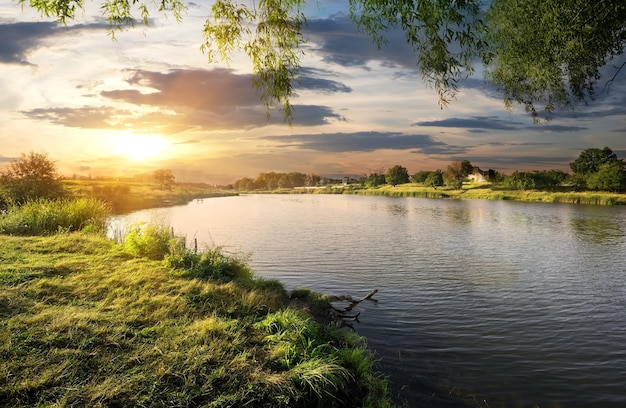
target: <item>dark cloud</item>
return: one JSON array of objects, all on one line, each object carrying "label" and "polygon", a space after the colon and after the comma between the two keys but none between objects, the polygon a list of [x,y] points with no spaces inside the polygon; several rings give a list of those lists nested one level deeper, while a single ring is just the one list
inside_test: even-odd
[{"label": "dark cloud", "polygon": [[513,146],[547,146],[552,145],[555,143],[545,142],[491,142],[487,143],[484,143],[480,145],[483,146],[504,147]]},{"label": "dark cloud", "polygon": [[[153,108],[152,112],[140,113],[131,108],[119,109],[107,106],[96,107],[36,109],[20,112],[31,119],[44,120],[70,127],[132,129],[170,134],[192,129],[254,128],[283,122],[284,114],[274,109],[268,120],[267,111],[261,102],[249,75],[238,75],[227,69],[205,70],[186,70],[178,69],[163,73],[143,70],[132,70],[127,82],[132,86],[141,87],[145,90],[131,89],[104,91],[99,94],[109,99],[134,105]],[[345,120],[342,116],[335,113],[330,107],[311,105],[293,105],[294,115],[293,126],[311,126],[327,124],[331,120]],[[308,83],[318,89],[335,89],[347,92],[338,82],[312,79]]]},{"label": "dark cloud", "polygon": [[476,116],[478,117],[466,118],[454,118],[432,121],[415,122],[413,126],[443,127],[450,128],[478,129],[491,130],[519,130],[522,124],[523,123],[503,120],[496,117]]},{"label": "dark cloud", "polygon": [[27,60],[29,52],[38,47],[42,39],[54,34],[58,29],[56,23],[43,22],[41,23],[22,23],[6,24],[0,25],[0,63],[31,65]]},{"label": "dark cloud", "polygon": [[555,125],[550,122],[546,123],[541,123],[529,126],[522,123],[509,120],[505,120],[491,116],[478,116],[469,118],[450,118],[441,120],[417,122],[412,125],[414,126],[454,128],[468,129],[471,133],[485,133],[491,130],[514,131],[525,130],[529,131],[562,133],[571,132],[575,132],[588,129],[585,127],[561,125]]},{"label": "dark cloud", "polygon": [[348,93],[352,92],[352,89],[343,83],[327,79],[320,78],[319,75],[329,75],[330,73],[319,70],[308,68],[301,68],[299,75],[294,86],[295,90],[311,90],[326,94],[330,94],[340,92]]},{"label": "dark cloud", "polygon": [[558,125],[547,123],[549,124],[544,123],[526,127],[525,130],[541,132],[567,133],[582,131],[587,129],[588,131],[588,127],[577,126],[569,125]]},{"label": "dark cloud", "polygon": [[138,90],[117,90],[101,92],[102,96],[139,105],[149,105],[163,107],[182,107],[222,113],[232,109],[259,105],[259,98],[256,93],[249,75],[236,75],[232,71],[224,69],[216,69],[212,71],[202,70],[187,70],[177,69],[165,73],[141,70],[133,71],[127,81],[130,84],[151,88],[157,92],[144,93]]},{"label": "dark cloud", "polygon": [[404,38],[403,33],[398,30],[391,29],[385,34],[388,42],[379,49],[370,37],[360,32],[354,23],[347,16],[339,16],[335,18],[309,20],[303,32],[312,48],[323,55],[322,60],[349,67],[359,66],[364,67],[370,61],[375,60],[382,61],[390,66],[399,66],[412,69],[416,68],[417,57]]},{"label": "dark cloud", "polygon": [[[139,70],[133,71],[128,84],[151,88],[156,92],[145,93],[135,90],[119,90],[102,92],[102,96],[117,100],[139,105],[149,105],[161,108],[173,108],[184,117],[184,122],[191,126],[203,128],[220,127],[253,127],[282,122],[282,114],[274,111],[268,122],[266,108],[261,104],[258,91],[253,87],[251,75],[239,75],[228,69],[200,70],[184,70],[178,69],[164,73]],[[326,124],[329,118],[343,119],[328,107],[305,105],[294,105],[294,125],[308,126]],[[339,90],[345,92],[349,89],[336,82],[302,76],[301,81],[318,90],[326,90],[330,92]]]},{"label": "dark cloud", "polygon": [[0,24],[0,63],[10,64],[33,65],[28,60],[29,53],[41,46],[42,41],[49,37],[82,30],[105,29],[109,26],[101,23],[85,25],[80,24],[66,27],[54,22],[18,22],[20,23]]},{"label": "dark cloud", "polygon": [[312,134],[305,134],[285,136],[268,136],[263,139],[279,142],[282,147],[294,147],[328,153],[355,152],[370,152],[382,149],[405,150],[413,149],[417,152],[427,153],[441,151],[449,152],[456,147],[434,140],[430,135],[409,135],[396,132],[372,132],[338,133]]}]

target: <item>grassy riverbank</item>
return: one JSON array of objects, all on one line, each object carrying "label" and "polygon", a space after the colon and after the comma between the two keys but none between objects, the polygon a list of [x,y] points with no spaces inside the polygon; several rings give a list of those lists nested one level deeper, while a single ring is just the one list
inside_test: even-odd
[{"label": "grassy riverbank", "polygon": [[[243,261],[215,250],[196,253],[185,248],[183,239],[169,236],[169,229],[155,226],[134,230],[119,244],[103,237],[96,208],[84,214],[81,231],[30,219],[16,209],[0,216],[0,224],[6,233],[0,236],[0,365],[0,406],[101,406],[312,407],[391,406],[384,381],[375,373],[372,356],[362,338],[317,321],[304,307],[293,308],[293,301],[278,281],[256,278]],[[39,235],[16,236],[20,222],[40,225]],[[298,299],[298,305],[328,306],[328,299],[320,295],[311,295],[315,302]],[[59,219],[76,209],[66,202],[61,209],[46,211]]]},{"label": "grassy riverbank", "polygon": [[618,193],[587,191],[576,191],[566,188],[556,191],[526,190],[509,190],[491,186],[489,183],[480,184],[474,183],[465,183],[462,189],[458,190],[442,187],[436,188],[413,184],[406,184],[395,186],[388,185],[372,188],[363,188],[357,185],[339,186],[317,189],[281,190],[286,193],[349,194],[407,197],[436,198],[471,199],[505,200],[535,202],[564,203],[602,205],[626,205],[626,194]]},{"label": "grassy riverbank", "polygon": [[76,198],[90,197],[99,199],[107,202],[115,213],[125,213],[143,209],[185,204],[195,199],[235,195],[236,192],[221,190],[207,185],[201,184],[177,183],[167,187],[154,183],[122,181],[88,180],[63,180],[62,184],[70,196]]}]

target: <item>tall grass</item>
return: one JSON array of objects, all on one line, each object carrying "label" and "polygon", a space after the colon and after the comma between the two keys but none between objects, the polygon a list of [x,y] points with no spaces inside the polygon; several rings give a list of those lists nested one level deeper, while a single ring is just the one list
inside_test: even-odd
[{"label": "tall grass", "polygon": [[5,214],[0,214],[0,233],[6,234],[23,235],[50,234],[61,232],[81,231],[100,232],[105,231],[107,218],[110,214],[110,209],[104,202],[91,198],[83,198],[74,200],[69,199],[53,200],[40,199],[28,202],[20,206],[12,205]]},{"label": "tall grass", "polygon": [[[164,265],[174,270],[176,274],[182,277],[206,279],[250,281],[253,277],[252,272],[244,260],[234,255],[225,254],[220,248],[207,248],[201,251],[193,250],[187,247],[185,238],[174,234],[171,227],[157,224],[139,223],[130,226],[128,231],[124,236],[118,237],[120,246],[127,253],[136,257],[143,257],[153,260],[162,260]],[[271,282],[263,281],[264,285],[271,285]]]}]

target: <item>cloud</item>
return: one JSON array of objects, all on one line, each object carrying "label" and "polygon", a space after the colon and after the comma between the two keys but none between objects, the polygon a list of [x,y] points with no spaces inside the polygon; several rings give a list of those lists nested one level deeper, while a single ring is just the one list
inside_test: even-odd
[{"label": "cloud", "polygon": [[306,134],[283,136],[268,136],[261,138],[268,140],[279,142],[281,147],[293,147],[327,153],[356,152],[370,152],[383,149],[402,150],[408,150],[413,149],[417,152],[448,152],[456,147],[434,140],[430,135],[411,135],[395,132],[385,132],[363,131],[365,132],[344,133]]},{"label": "cloud", "polygon": [[[253,87],[251,75],[239,75],[228,69],[200,70],[188,70],[176,69],[165,73],[141,70],[134,70],[127,82],[132,85],[150,88],[155,92],[142,92],[136,89],[107,91],[100,93],[105,97],[138,105],[148,105],[162,108],[173,109],[184,116],[184,122],[192,126],[203,128],[226,127],[226,128],[257,127],[282,122],[282,114],[275,111],[268,122],[266,117],[267,111],[260,101],[258,91]],[[327,107],[308,105],[294,105],[294,125],[310,126],[328,123],[329,118],[343,119]],[[323,80],[304,76],[301,80],[309,87],[330,92],[338,89],[345,92],[347,88],[334,81]]]},{"label": "cloud", "polygon": [[[125,109],[108,106],[69,108],[65,107],[40,109],[20,112],[31,119],[42,120],[70,127],[112,129],[133,129],[144,132],[176,133],[191,129],[201,129],[205,130],[255,128],[283,122],[283,114],[274,109],[268,121],[266,108],[261,102],[249,75],[239,75],[228,69],[202,70],[173,69],[167,72],[159,72],[143,70],[131,70],[126,82],[134,88],[101,91],[99,95],[116,103],[127,103]],[[312,126],[327,124],[331,120],[346,120],[329,107],[314,105],[293,105],[294,115],[293,125]],[[349,88],[337,82],[309,77],[305,77],[305,86],[330,92],[349,92]]]},{"label": "cloud", "polygon": [[487,131],[498,130],[511,132],[520,130],[542,132],[554,132],[558,133],[579,131],[588,129],[586,127],[565,125],[557,125],[548,123],[544,123],[528,126],[520,122],[505,120],[492,116],[477,116],[469,118],[453,118],[431,121],[416,122],[411,126],[430,127],[459,128],[464,129],[468,129],[472,132],[478,132],[483,133]]},{"label": "cloud", "polygon": [[310,47],[322,55],[324,61],[347,67],[365,67],[368,62],[376,60],[381,61],[390,66],[400,66],[405,68],[416,69],[417,57],[406,41],[402,32],[391,28],[386,34],[388,42],[379,49],[370,37],[360,32],[354,23],[347,16],[339,16],[334,18],[309,20],[303,30]]},{"label": "cloud", "polygon": [[57,29],[57,24],[48,22],[36,23],[21,22],[23,23],[17,23],[0,25],[0,63],[11,64],[32,65],[27,61],[28,53],[40,45],[42,39],[54,34]]},{"label": "cloud", "polygon": [[182,123],[181,119],[175,115],[161,112],[156,112],[144,114],[138,114],[132,110],[118,109],[108,106],[93,107],[88,106],[77,108],[40,108],[19,112],[30,119],[47,121],[51,123],[71,127],[86,129],[113,129],[126,130],[133,129],[145,132],[157,132],[167,134],[176,133],[187,129],[191,126]]},{"label": "cloud", "polygon": [[352,92],[352,89],[343,83],[327,79],[319,78],[319,75],[328,75],[332,73],[322,71],[322,70],[304,67],[299,70],[299,75],[294,86],[295,90],[311,90],[326,94],[330,94],[340,92],[348,93]]},{"label": "cloud", "polygon": [[482,116],[477,116],[470,118],[452,118],[440,120],[416,122],[411,126],[430,127],[439,127],[454,128],[473,129],[496,130],[509,130],[511,131],[518,130],[523,124],[519,122],[507,121],[491,116],[492,117]]},{"label": "cloud", "polygon": [[17,22],[19,23],[0,24],[0,63],[9,64],[32,65],[28,60],[28,56],[34,50],[40,47],[46,38],[62,34],[66,34],[74,31],[100,29],[109,28],[106,24],[100,23],[84,25],[80,24],[66,27],[54,22]]}]

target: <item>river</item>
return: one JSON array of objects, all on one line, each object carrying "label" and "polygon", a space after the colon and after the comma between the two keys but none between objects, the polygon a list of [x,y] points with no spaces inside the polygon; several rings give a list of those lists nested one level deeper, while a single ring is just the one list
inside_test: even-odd
[{"label": "river", "polygon": [[626,208],[478,200],[449,200],[341,195],[246,195],[193,201],[187,205],[139,212],[111,219],[111,230],[120,230],[130,223],[144,221],[168,224],[179,234],[208,246],[221,246],[225,251],[245,255],[257,275],[281,280],[288,290],[305,287],[328,294],[348,294],[358,298],[377,288],[376,301],[359,303],[360,321],[354,328],[377,354],[379,370],[390,378],[393,398],[410,407],[626,407]]}]

